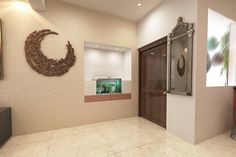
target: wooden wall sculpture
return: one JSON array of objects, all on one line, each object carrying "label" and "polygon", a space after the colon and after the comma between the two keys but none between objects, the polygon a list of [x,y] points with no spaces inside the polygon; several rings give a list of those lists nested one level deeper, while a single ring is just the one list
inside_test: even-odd
[{"label": "wooden wall sculpture", "polygon": [[66,57],[59,60],[54,59],[50,59],[46,56],[45,56],[41,50],[41,43],[45,36],[52,34],[57,35],[59,34],[48,29],[44,29],[44,30],[32,32],[27,38],[25,42],[25,48],[24,46],[26,59],[29,65],[37,72],[46,76],[61,76],[67,72],[68,72],[70,68],[75,64],[76,58],[74,54],[74,50],[72,46],[68,40],[67,48],[67,52],[68,50]]}]

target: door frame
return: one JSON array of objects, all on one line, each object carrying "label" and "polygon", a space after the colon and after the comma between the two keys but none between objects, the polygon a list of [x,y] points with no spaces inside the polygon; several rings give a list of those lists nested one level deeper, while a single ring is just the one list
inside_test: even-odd
[{"label": "door frame", "polygon": [[[161,45],[165,43],[167,44],[167,36],[164,37],[153,42],[142,47],[138,49],[138,66],[139,64],[138,71],[139,82],[138,85],[138,114],[141,118],[141,54],[146,51],[153,48]],[[166,117],[167,115],[167,109],[166,111]],[[167,107],[167,102],[166,105]],[[166,119],[167,121],[167,118]]]}]

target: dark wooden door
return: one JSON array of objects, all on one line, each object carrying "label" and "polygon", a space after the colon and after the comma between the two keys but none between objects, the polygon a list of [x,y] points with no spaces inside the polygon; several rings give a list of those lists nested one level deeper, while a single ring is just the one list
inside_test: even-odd
[{"label": "dark wooden door", "polygon": [[143,47],[139,49],[139,115],[144,118],[153,122],[161,126],[166,127],[166,91],[167,69],[167,41],[166,37],[153,43]]}]

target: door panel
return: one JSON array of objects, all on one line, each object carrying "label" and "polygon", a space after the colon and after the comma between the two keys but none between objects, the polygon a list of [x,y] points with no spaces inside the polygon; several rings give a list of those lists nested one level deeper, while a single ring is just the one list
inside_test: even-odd
[{"label": "door panel", "polygon": [[142,117],[160,125],[164,127],[166,127],[166,92],[165,94],[166,88],[167,60],[166,56],[167,50],[167,43],[165,42],[161,44],[146,50],[140,52],[140,87],[139,91],[140,95],[139,102],[139,113]]}]

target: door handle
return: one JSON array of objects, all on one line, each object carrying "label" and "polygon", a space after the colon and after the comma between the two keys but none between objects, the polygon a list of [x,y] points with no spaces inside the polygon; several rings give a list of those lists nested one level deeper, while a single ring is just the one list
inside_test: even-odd
[{"label": "door handle", "polygon": [[167,91],[163,91],[163,95],[167,94]]}]

